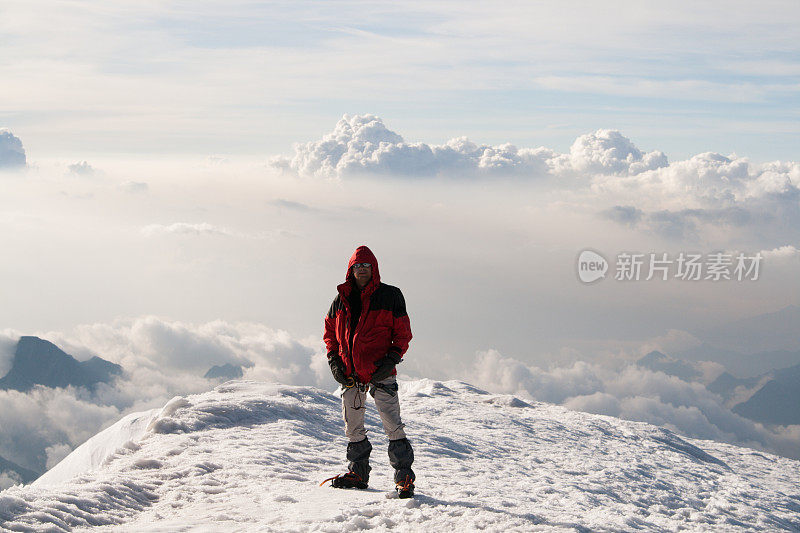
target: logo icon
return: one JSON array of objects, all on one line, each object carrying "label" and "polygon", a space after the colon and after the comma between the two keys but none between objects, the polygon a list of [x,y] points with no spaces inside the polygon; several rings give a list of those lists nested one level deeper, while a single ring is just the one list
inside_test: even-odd
[{"label": "logo icon", "polygon": [[578,276],[581,281],[585,283],[591,283],[605,277],[606,272],[608,271],[609,265],[605,258],[598,253],[591,250],[583,250],[579,255],[577,261],[577,266]]}]

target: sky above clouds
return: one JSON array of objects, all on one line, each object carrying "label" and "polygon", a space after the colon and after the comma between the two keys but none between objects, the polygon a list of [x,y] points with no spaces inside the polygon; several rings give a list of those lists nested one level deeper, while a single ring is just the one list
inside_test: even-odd
[{"label": "sky above clouds", "polygon": [[795,31],[800,19],[800,9],[793,1],[701,3],[576,2],[562,3],[499,2],[491,5],[454,2],[191,2],[46,2],[13,0],[0,6],[0,64],[5,75],[0,123],[25,139],[36,139],[32,156],[119,154],[268,154],[285,152],[294,141],[316,138],[344,113],[374,113],[388,119],[409,138],[432,144],[464,134],[479,143],[549,146],[563,152],[578,135],[604,128],[621,130],[649,150],[656,147],[672,158],[686,158],[703,150],[743,154],[757,161],[792,158],[797,141],[800,58]]},{"label": "sky above clouds", "polygon": [[[333,387],[322,356],[322,322],[353,249],[366,243],[378,257],[383,280],[404,290],[415,338],[401,371],[409,376],[467,380],[490,390],[527,396],[584,410],[667,425],[684,433],[798,455],[797,431],[770,432],[722,409],[702,388],[624,365],[654,348],[670,353],[701,345],[701,330],[800,303],[800,48],[796,41],[800,12],[796,2],[653,3],[403,2],[44,2],[11,0],[0,5],[0,251],[0,376],[8,370],[18,335],[40,335],[82,360],[95,354],[121,364],[130,372],[124,381],[90,399],[75,391],[0,394],[0,421],[12,436],[34,435],[34,448],[0,440],[0,455],[40,470],[121,414],[163,404],[173,395],[204,390],[210,385],[200,378],[212,364],[244,364],[246,378]],[[758,281],[615,281],[613,262],[620,253],[717,253],[763,255]],[[584,285],[576,273],[577,256],[589,248],[613,264],[605,279]],[[795,335],[774,344],[800,350]],[[69,415],[58,421],[58,406],[67,406]]]}]

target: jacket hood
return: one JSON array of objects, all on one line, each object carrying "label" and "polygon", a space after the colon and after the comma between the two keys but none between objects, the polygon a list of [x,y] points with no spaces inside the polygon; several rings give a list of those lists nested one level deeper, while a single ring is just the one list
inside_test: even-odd
[{"label": "jacket hood", "polygon": [[372,277],[366,288],[379,286],[380,281],[380,277],[377,259],[370,249],[366,246],[362,245],[357,248],[349,260],[346,275],[345,281],[349,286],[349,282],[354,279],[352,272],[352,266],[357,263],[366,262],[372,264]]}]

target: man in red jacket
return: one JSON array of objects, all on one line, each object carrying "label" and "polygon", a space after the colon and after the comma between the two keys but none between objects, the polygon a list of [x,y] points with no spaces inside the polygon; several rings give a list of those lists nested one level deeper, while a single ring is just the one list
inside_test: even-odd
[{"label": "man in red jacket", "polygon": [[400,289],[381,282],[377,259],[367,246],[359,246],[349,260],[345,282],[337,287],[338,292],[325,319],[324,339],[327,349],[327,357],[334,379],[342,385],[342,404],[346,435],[349,440],[347,451],[348,472],[333,479],[332,486],[339,488],[367,488],[370,470],[369,457],[372,447],[367,437],[364,421],[364,413],[367,391],[373,396],[386,433],[390,439],[388,451],[390,463],[394,467],[397,490],[401,497],[409,497],[413,494],[415,475],[411,467],[414,458],[413,451],[404,431],[404,425],[401,421],[395,365],[401,362],[412,336],[404,299]]}]

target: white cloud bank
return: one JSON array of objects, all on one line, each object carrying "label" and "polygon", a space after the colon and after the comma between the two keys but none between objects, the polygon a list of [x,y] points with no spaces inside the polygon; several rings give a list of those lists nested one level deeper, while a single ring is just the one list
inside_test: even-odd
[{"label": "white cloud bank", "polygon": [[17,137],[9,130],[4,128],[0,128],[0,169],[5,168],[20,168],[26,166],[26,154],[21,140]]},{"label": "white cloud bank", "polygon": [[502,355],[494,349],[478,353],[473,365],[463,372],[462,378],[489,391],[519,395],[527,398],[563,405],[571,409],[655,424],[694,438],[707,439],[750,447],[800,459],[800,426],[789,426],[772,430],[735,414],[723,405],[721,399],[696,382],[689,383],[678,378],[629,364],[613,367],[579,361],[567,367],[558,367],[545,370]]},{"label": "white cloud bank", "polygon": [[559,154],[548,148],[520,148],[508,143],[494,146],[477,144],[464,137],[454,138],[442,145],[406,142],[401,135],[388,129],[381,118],[373,115],[344,115],[333,130],[318,141],[296,144],[293,158],[277,157],[271,161],[272,166],[301,175],[328,178],[339,178],[362,173],[423,177],[441,176],[522,175],[526,176],[567,175],[589,172],[608,173],[618,175],[631,175],[668,165],[667,158],[662,152],[643,153],[616,130],[601,130],[579,137],[572,146],[569,154]]},{"label": "white cloud bank", "polygon": [[785,245],[769,250],[763,250],[760,252],[762,256],[770,260],[786,260],[798,258],[800,257],[800,249],[792,245]]},{"label": "white cloud bank", "polygon": [[479,145],[464,137],[452,139],[441,146],[406,142],[401,135],[387,128],[381,118],[373,115],[345,115],[331,132],[318,141],[296,144],[294,157],[274,157],[270,165],[296,175],[339,180],[363,175],[425,178],[438,177],[461,178],[513,177],[534,182],[546,179],[550,189],[571,194],[572,198],[594,207],[603,217],[630,227],[639,227],[670,238],[697,238],[704,226],[742,227],[759,223],[768,223],[783,231],[782,237],[795,230],[800,218],[800,162],[774,162],[754,164],[744,157],[709,152],[701,153],[683,161],[669,162],[661,151],[644,152],[618,131],[603,129],[577,137],[568,153],[559,153],[549,148],[519,148],[511,144]]}]

